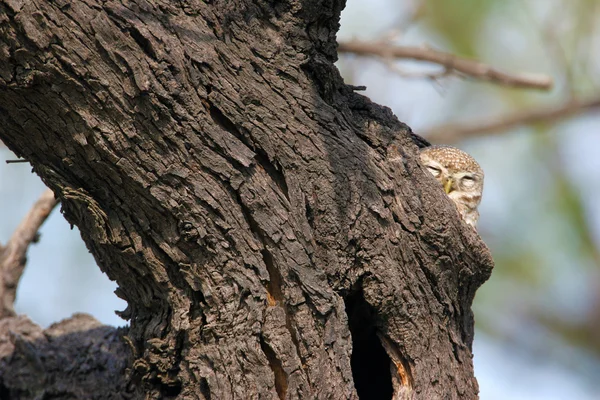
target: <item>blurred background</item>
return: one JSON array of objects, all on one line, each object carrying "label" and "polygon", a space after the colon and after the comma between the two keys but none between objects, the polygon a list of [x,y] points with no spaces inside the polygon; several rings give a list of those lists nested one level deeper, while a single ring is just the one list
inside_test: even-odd
[{"label": "blurred background", "polygon": [[[497,264],[490,280],[478,291],[475,301],[476,333],[474,345],[475,369],[483,400],[504,399],[597,399],[600,392],[600,209],[600,115],[600,0],[348,0],[338,37],[340,43],[369,42],[373,48],[411,46],[445,51],[460,57],[477,60],[508,73],[526,72],[550,75],[555,81],[552,90],[513,88],[446,71],[438,65],[379,55],[341,52],[338,66],[348,84],[368,86],[364,95],[392,109],[399,119],[435,143],[456,145],[476,157],[486,174],[485,190],[480,212],[479,232],[491,250]],[[117,326],[126,323],[113,313],[126,305],[112,293],[116,286],[101,273],[85,247],[76,228],[71,229],[57,208],[41,229],[41,239],[28,253],[29,261],[19,288],[16,309],[44,327],[76,312],[88,312],[104,323]],[[6,243],[14,229],[45,188],[27,164],[4,164],[4,160],[17,158],[0,145],[0,243]],[[459,124],[469,124],[469,132]],[[523,118],[531,113],[538,118]]]}]

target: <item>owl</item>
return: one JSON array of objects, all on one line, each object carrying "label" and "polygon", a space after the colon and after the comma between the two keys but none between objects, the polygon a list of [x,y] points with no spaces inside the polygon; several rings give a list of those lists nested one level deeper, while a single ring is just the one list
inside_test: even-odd
[{"label": "owl", "polygon": [[482,197],[484,178],[484,174],[478,163],[467,153],[457,148],[449,146],[432,146],[421,149],[420,156],[422,163],[429,171],[442,185],[446,194],[455,204],[463,220],[468,224],[475,227],[479,217],[479,213],[477,209]]}]

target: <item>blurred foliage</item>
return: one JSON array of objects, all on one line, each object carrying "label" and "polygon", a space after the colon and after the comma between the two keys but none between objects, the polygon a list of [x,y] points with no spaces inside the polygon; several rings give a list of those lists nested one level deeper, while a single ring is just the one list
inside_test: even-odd
[{"label": "blurred foliage", "polygon": [[477,38],[482,30],[482,26],[486,21],[486,17],[491,11],[496,3],[500,5],[504,2],[497,0],[457,0],[453,1],[441,0],[427,0],[423,2],[424,6],[419,10],[422,19],[432,31],[436,33],[439,37],[444,39],[449,47],[447,50],[460,54],[463,56],[472,57],[477,55],[477,43],[473,39]]}]

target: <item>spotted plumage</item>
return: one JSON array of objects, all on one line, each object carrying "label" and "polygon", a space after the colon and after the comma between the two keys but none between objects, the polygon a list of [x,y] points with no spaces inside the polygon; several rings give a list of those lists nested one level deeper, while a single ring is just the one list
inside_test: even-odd
[{"label": "spotted plumage", "polygon": [[457,148],[449,146],[431,146],[421,150],[420,156],[423,164],[429,171],[442,185],[446,193],[455,204],[463,220],[468,224],[475,227],[479,217],[479,213],[477,208],[481,200],[483,188],[484,174],[478,163],[467,153]]}]

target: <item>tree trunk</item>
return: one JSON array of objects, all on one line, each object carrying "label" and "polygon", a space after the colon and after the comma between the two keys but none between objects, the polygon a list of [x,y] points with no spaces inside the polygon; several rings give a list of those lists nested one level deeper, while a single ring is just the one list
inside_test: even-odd
[{"label": "tree trunk", "polygon": [[[106,383],[90,385],[89,397],[234,399],[265,398],[293,399],[476,398],[478,390],[472,364],[473,316],[470,308],[476,289],[490,276],[492,257],[474,230],[462,223],[454,206],[420,164],[413,134],[386,108],[374,104],[343,83],[336,66],[336,35],[344,0],[235,0],[136,1],[0,0],[0,140],[29,162],[61,201],[64,217],[78,228],[101,269],[120,285],[117,294],[129,303],[122,315],[131,322],[124,332],[96,327],[64,331],[80,343],[106,341],[103,354],[93,346],[78,347],[79,358],[65,356],[64,370],[48,368],[44,352],[62,350],[45,346],[53,335],[14,333],[22,325],[27,333],[36,330],[17,317],[0,327],[1,376],[12,369],[14,377],[2,379],[1,393],[25,398],[77,396],[87,381],[73,378],[72,370],[102,376]],[[34,373],[41,383],[24,387],[22,379]],[[115,335],[126,335],[120,344],[114,343]]]}]

